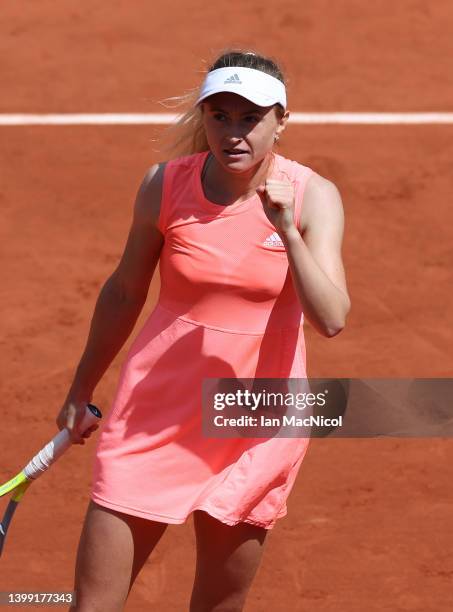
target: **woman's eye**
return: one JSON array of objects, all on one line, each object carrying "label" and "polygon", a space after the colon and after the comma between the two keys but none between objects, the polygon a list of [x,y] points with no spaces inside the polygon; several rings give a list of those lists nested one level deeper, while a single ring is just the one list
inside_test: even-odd
[{"label": "woman's eye", "polygon": [[224,115],[220,113],[216,113],[215,115],[214,113],[214,117],[216,120],[223,121],[223,120],[225,117]]},{"label": "woman's eye", "polygon": [[259,122],[259,117],[257,116],[248,116],[244,119],[249,123],[255,123]]}]

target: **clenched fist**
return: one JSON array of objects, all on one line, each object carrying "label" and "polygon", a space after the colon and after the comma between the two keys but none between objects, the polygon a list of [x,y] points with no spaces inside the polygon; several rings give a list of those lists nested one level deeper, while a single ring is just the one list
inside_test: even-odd
[{"label": "clenched fist", "polygon": [[257,192],[261,199],[265,213],[268,218],[275,227],[277,231],[286,232],[295,227],[294,218],[295,191],[293,184],[288,181],[284,181],[269,179],[262,185],[257,188]]}]

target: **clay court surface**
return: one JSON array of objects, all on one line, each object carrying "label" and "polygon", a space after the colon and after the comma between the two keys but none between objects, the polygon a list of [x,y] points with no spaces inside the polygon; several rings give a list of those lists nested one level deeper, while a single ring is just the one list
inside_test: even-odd
[{"label": "clay court surface", "polygon": [[[9,3],[2,8],[0,47],[2,90],[0,113],[164,112],[157,100],[180,94],[199,83],[206,62],[228,45],[251,46],[281,59],[289,77],[289,109],[304,112],[405,112],[452,111],[451,42],[452,5],[447,1],[308,1],[283,0],[274,4],[216,2],[207,7],[200,1],[175,3],[121,2],[69,2]],[[148,166],[163,159],[156,140],[164,127],[140,126],[0,127],[2,234],[2,426],[0,436],[0,480],[10,479],[56,431],[55,420],[85,343],[94,306],[101,286],[118,262],[127,238],[135,193]],[[453,249],[451,245],[453,125],[289,125],[278,151],[335,182],[342,195],[346,217],[344,260],[353,306],[345,330],[334,339],[323,338],[306,322],[308,374],[312,377],[451,377],[453,336]],[[452,480],[453,441],[447,438],[403,439],[313,439],[288,502],[288,513],[269,534],[267,548],[245,611],[378,612],[437,612],[451,610],[453,575]],[[13,522],[1,562],[0,591],[70,591],[79,536],[88,499],[96,433],[87,445],[74,447],[28,493]],[[185,525],[171,525],[135,583],[126,607],[128,611],[187,611],[194,573],[195,543],[191,516]],[[93,400],[107,414],[126,349],[154,306],[159,286],[156,278],[135,330],[97,388]]]}]

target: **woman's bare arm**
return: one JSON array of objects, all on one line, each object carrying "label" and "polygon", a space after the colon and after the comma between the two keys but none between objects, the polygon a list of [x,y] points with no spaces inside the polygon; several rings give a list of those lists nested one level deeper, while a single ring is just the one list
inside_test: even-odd
[{"label": "woman's bare arm", "polygon": [[91,323],[87,342],[79,363],[67,398],[73,401],[90,400],[96,386],[132,331],[146,300],[151,280],[158,262],[164,238],[157,227],[160,209],[164,164],[156,164],[149,169],[143,180],[136,197],[132,222],[123,255],[116,269],[103,285],[96,303]]},{"label": "woman's bare arm", "polygon": [[305,191],[301,214],[300,233],[296,228],[282,236],[287,250],[289,264],[295,288],[302,305],[305,316],[318,332],[327,337],[331,337],[337,334],[343,329],[351,304],[347,289],[341,252],[344,227],[344,214],[341,196],[335,184],[315,173],[308,181]]}]

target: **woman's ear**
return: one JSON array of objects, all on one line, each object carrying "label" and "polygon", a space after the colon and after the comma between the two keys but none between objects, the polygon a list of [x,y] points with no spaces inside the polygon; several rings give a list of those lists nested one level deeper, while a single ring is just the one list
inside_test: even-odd
[{"label": "woman's ear", "polygon": [[285,112],[279,119],[278,125],[276,131],[276,133],[279,137],[285,129],[290,114],[289,111],[285,111]]}]

